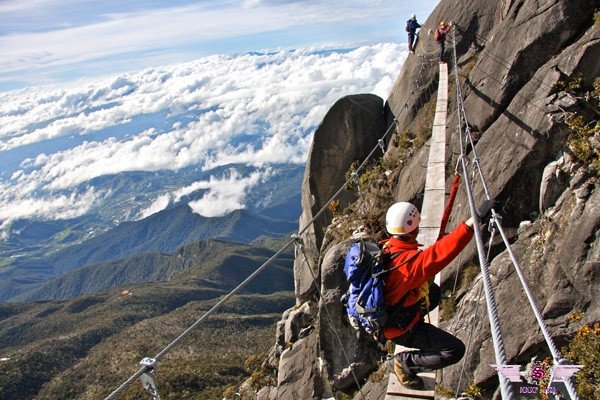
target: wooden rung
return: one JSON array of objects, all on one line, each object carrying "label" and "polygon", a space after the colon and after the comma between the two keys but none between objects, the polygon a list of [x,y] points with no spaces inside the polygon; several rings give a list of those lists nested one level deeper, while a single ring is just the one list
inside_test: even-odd
[{"label": "wooden rung", "polygon": [[409,399],[434,399],[435,395],[435,373],[431,372],[418,374],[424,381],[424,390],[418,390],[408,389],[401,385],[392,370],[390,372],[390,376],[386,399],[386,400]]}]

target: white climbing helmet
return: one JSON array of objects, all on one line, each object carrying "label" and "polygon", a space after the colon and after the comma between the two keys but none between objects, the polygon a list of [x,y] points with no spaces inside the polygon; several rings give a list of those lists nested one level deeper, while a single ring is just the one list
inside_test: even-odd
[{"label": "white climbing helmet", "polygon": [[392,205],[388,210],[386,214],[386,229],[390,234],[399,235],[410,233],[418,227],[421,219],[418,209],[410,203],[406,202],[399,202]]}]

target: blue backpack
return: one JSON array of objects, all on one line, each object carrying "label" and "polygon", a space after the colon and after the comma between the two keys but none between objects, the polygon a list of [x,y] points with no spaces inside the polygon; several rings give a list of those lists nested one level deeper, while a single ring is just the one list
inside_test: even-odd
[{"label": "blue backpack", "polygon": [[361,241],[352,244],[346,256],[344,271],[346,278],[349,283],[349,288],[344,300],[350,323],[357,331],[361,328],[376,338],[387,319],[386,304],[384,296],[384,283],[382,275],[387,272],[386,267],[391,258],[384,255],[376,243],[368,241]]},{"label": "blue backpack", "polygon": [[381,339],[382,328],[386,326],[389,316],[393,325],[402,325],[402,321],[413,315],[413,310],[405,309],[402,305],[408,294],[391,310],[386,303],[384,296],[385,283],[384,278],[386,273],[411,260],[416,254],[412,256],[401,264],[388,269],[385,268],[402,253],[388,254],[382,252],[377,243],[369,241],[361,241],[352,244],[346,256],[344,268],[344,272],[349,285],[348,290],[343,299],[351,325],[357,330],[363,329],[377,340]]}]

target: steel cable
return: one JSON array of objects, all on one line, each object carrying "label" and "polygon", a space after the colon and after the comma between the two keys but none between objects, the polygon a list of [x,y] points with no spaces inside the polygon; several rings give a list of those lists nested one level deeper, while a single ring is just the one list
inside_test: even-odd
[{"label": "steel cable", "polygon": [[[468,175],[464,147],[462,143],[463,130],[460,116],[464,111],[459,100],[462,96],[458,74],[458,67],[456,53],[456,41],[453,29],[452,34],[454,72],[456,83],[457,109],[458,117],[458,132],[461,138],[459,142],[461,146],[461,160],[469,207],[473,221],[473,227],[479,261],[482,274],[482,278],[491,331],[496,362],[500,365],[506,365],[506,356],[504,344],[500,329],[497,308],[490,275],[489,266],[486,259],[481,234],[481,228],[479,219],[477,215],[471,186],[471,182]],[[498,372],[501,394],[503,399],[512,400],[514,396],[511,386],[507,378]]]},{"label": "steel cable", "polygon": [[[535,317],[538,325],[552,355],[555,366],[563,364],[564,362],[560,355],[537,307],[525,279],[519,262],[513,251],[508,238],[505,233],[501,223],[501,218],[493,208],[492,211],[491,223],[494,230],[497,228],[501,236],[511,260]],[[487,199],[491,199],[492,197],[486,180],[479,162],[479,158],[477,154],[468,123],[458,80],[458,74],[456,71],[457,89],[457,94],[459,102],[459,114],[464,118],[465,128],[465,138],[471,146],[473,154],[473,170],[477,172]],[[564,381],[565,386],[572,400],[579,399],[570,379]],[[454,45],[454,56],[456,59],[456,49]],[[464,154],[461,140],[461,154]]]}]

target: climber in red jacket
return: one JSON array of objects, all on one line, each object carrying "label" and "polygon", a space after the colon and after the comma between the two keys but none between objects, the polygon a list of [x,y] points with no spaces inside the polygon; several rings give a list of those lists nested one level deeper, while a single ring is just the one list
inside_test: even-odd
[{"label": "climber in red jacket", "polygon": [[[405,387],[413,389],[423,389],[423,381],[416,373],[439,369],[457,362],[464,356],[465,345],[453,335],[424,321],[424,316],[427,311],[434,308],[438,304],[428,304],[428,281],[444,268],[460,253],[473,237],[473,222],[472,218],[460,223],[453,231],[424,250],[417,249],[420,245],[416,240],[419,231],[420,215],[416,207],[409,203],[401,202],[393,204],[388,210],[386,216],[386,230],[392,235],[384,244],[383,252],[392,255],[391,268],[385,283],[385,298],[390,311],[384,334],[386,338],[399,345],[419,350],[399,353],[394,358],[394,371],[399,380]],[[478,210],[479,216],[486,217],[495,203],[491,200],[486,200]]]},{"label": "climber in red jacket", "polygon": [[452,27],[452,23],[446,24],[445,21],[441,21],[439,26],[434,33],[434,37],[440,47],[440,51],[438,57],[438,62],[444,63],[445,43],[446,39],[446,35],[451,32]]}]

